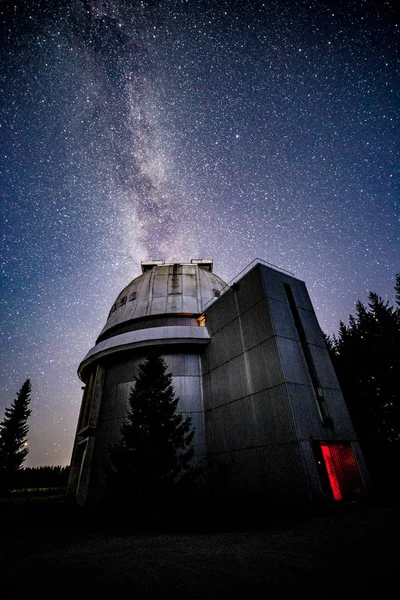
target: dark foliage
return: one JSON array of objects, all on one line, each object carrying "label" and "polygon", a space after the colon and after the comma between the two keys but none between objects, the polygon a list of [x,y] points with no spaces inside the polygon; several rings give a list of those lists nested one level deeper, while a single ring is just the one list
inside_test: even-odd
[{"label": "dark foliage", "polygon": [[130,410],[128,417],[121,430],[121,443],[111,450],[111,458],[115,471],[109,478],[108,497],[114,498],[119,502],[124,501],[151,510],[156,510],[158,505],[172,499],[177,487],[184,487],[190,476],[191,471],[190,464],[193,454],[191,443],[195,434],[191,427],[191,419],[176,412],[179,399],[175,395],[171,382],[172,376],[168,372],[163,359],[158,355],[150,354],[145,362],[140,365],[138,374],[135,379],[129,398]]},{"label": "dark foliage", "polygon": [[350,315],[348,326],[341,322],[338,336],[326,341],[359,439],[373,471],[382,470],[390,457],[398,455],[400,444],[400,274],[396,278],[397,306],[391,306],[375,293],[370,293],[368,306],[358,302],[356,306],[356,316]]},{"label": "dark foliage", "polygon": [[29,451],[27,444],[27,436],[29,428],[27,421],[31,413],[29,407],[31,387],[30,381],[28,378],[22,386],[10,408],[5,408],[5,416],[3,420],[0,424],[0,491],[4,493],[9,491],[15,482],[17,474],[21,467]]},{"label": "dark foliage", "polygon": [[70,470],[69,466],[65,467],[59,466],[43,466],[41,467],[31,467],[20,469],[17,474],[14,487],[15,489],[38,488],[65,488],[67,484]]}]

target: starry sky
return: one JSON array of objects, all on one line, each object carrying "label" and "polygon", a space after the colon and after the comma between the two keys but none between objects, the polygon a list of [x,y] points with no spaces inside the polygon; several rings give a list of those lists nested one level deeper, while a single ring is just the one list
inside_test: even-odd
[{"label": "starry sky", "polygon": [[69,464],[81,397],[81,384],[75,370],[94,342],[119,291],[140,273],[140,261],[149,258],[179,262],[201,257],[214,259],[214,271],[228,282],[256,256],[288,270],[306,282],[322,329],[332,335],[355,308],[356,300],[366,301],[369,289],[394,302],[394,275],[400,271],[399,216],[399,17],[394,1],[210,0],[64,0],[6,0],[1,3],[1,169],[0,420],[26,378],[31,377],[32,389],[28,466]]}]

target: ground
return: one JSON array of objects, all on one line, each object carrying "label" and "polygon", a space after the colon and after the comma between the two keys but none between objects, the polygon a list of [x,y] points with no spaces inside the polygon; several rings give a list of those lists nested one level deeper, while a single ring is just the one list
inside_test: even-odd
[{"label": "ground", "polygon": [[123,531],[123,526],[103,528],[91,517],[66,511],[65,504],[52,502],[27,505],[1,504],[1,522],[0,595],[3,600],[26,598],[56,598],[111,597],[152,598],[194,599],[230,599],[294,598],[304,594],[329,598],[376,593],[389,598],[397,588],[397,571],[399,564],[398,541],[400,529],[400,511],[392,506],[361,504],[344,506],[322,511],[272,517],[250,527],[236,529],[232,522],[220,529],[214,525],[208,532],[203,526],[197,532],[165,533]]}]

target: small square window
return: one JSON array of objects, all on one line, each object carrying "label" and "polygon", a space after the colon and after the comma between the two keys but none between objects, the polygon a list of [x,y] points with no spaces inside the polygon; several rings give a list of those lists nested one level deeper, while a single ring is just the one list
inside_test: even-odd
[{"label": "small square window", "polygon": [[125,305],[127,301],[127,297],[125,296],[126,297],[122,297],[120,301],[120,306],[121,306]]},{"label": "small square window", "polygon": [[117,306],[118,305],[114,304],[111,309],[110,314],[116,311],[117,307]]},{"label": "small square window", "polygon": [[129,300],[130,302],[136,300],[137,293],[136,292],[132,292],[130,295]]},{"label": "small square window", "polygon": [[213,291],[214,297],[220,297],[220,290],[215,289],[211,290]]}]

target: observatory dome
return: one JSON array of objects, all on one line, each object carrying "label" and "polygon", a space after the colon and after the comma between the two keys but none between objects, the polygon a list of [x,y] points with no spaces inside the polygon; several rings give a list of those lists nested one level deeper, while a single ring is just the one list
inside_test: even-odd
[{"label": "observatory dome", "polygon": [[79,375],[83,380],[87,377],[83,372],[99,360],[121,352],[135,351],[144,346],[158,347],[167,345],[194,344],[208,344],[209,336],[206,327],[199,327],[198,318],[209,305],[227,289],[227,284],[212,272],[213,262],[208,259],[192,259],[190,263],[175,263],[167,264],[163,261],[155,260],[142,262],[142,273],[124,288],[113,303],[106,322],[94,346],[83,359],[78,370]]},{"label": "observatory dome", "polygon": [[[109,337],[137,327],[131,322],[141,318],[141,327],[145,324],[146,318],[163,315],[173,317],[175,324],[190,324],[187,320],[181,323],[176,320],[177,316],[195,317],[199,316],[212,299],[220,296],[222,289],[226,287],[226,283],[212,272],[212,260],[202,259],[193,259],[190,263],[165,264],[164,261],[152,261],[142,262],[142,274],[129,283],[120,293],[112,306],[105,325],[97,341],[103,340]],[[156,325],[155,320],[150,319],[152,326]]]}]

